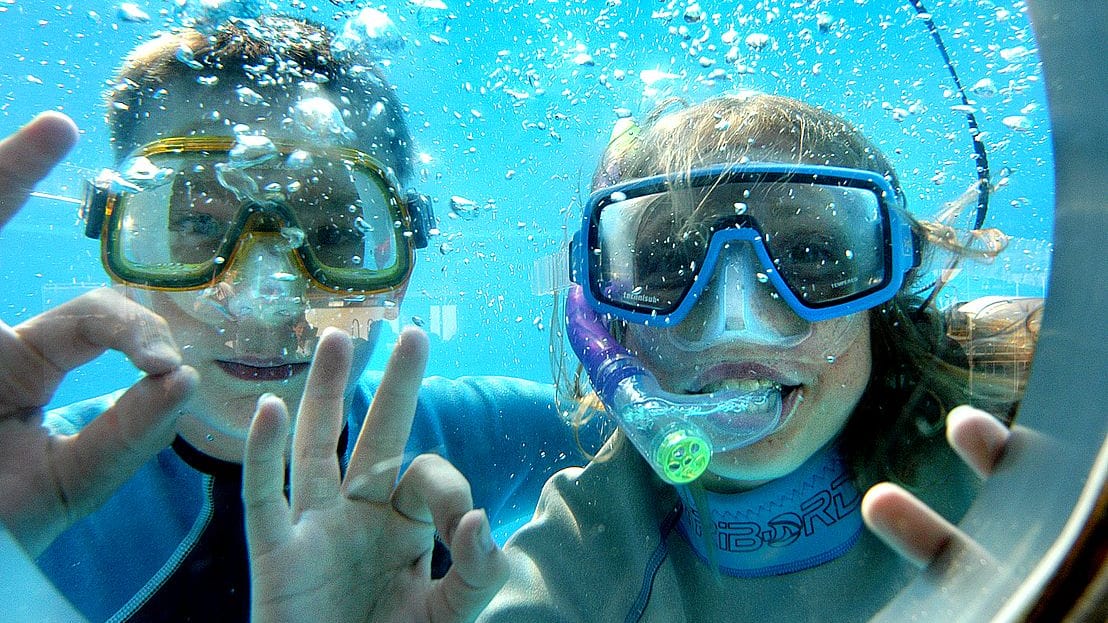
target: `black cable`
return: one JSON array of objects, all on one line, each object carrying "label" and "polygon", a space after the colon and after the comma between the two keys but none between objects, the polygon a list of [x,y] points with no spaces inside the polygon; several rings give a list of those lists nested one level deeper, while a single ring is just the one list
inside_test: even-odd
[{"label": "black cable", "polygon": [[921,0],[908,0],[926,25],[950,74],[953,79],[962,102],[965,107],[965,112],[970,132],[973,138],[974,156],[979,183],[979,191],[974,229],[980,229],[986,218],[991,187],[988,161],[983,141],[979,140],[979,131],[977,121],[962,84],[954,68],[943,41],[929,11],[923,6]]}]

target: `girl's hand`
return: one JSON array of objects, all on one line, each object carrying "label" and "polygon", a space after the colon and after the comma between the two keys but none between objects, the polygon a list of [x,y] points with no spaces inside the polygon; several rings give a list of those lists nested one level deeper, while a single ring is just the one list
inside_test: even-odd
[{"label": "girl's hand", "polygon": [[[873,486],[866,494],[862,502],[863,517],[868,527],[889,546],[909,560],[922,567],[956,549],[981,549],[972,539],[913,495],[896,484],[885,482]],[[988,477],[1002,456],[1011,434],[1010,430],[990,414],[968,406],[960,406],[951,411],[947,419],[947,439],[957,454],[982,478]],[[982,550],[983,557],[989,556]]]}]

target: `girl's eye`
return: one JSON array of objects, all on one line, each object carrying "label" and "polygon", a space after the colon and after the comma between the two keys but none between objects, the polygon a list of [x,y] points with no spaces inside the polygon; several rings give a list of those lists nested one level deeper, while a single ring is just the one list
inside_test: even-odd
[{"label": "girl's eye", "polygon": [[826,241],[810,241],[785,248],[785,259],[798,266],[806,266],[811,268],[835,262],[838,258],[834,247]]}]

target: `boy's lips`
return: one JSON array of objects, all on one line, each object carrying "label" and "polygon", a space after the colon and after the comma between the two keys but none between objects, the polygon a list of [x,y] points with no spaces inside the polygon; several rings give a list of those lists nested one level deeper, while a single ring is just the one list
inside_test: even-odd
[{"label": "boy's lips", "polygon": [[249,381],[281,381],[286,380],[305,370],[310,366],[310,362],[292,363],[247,363],[232,361],[216,360],[217,365],[227,374],[239,379]]}]

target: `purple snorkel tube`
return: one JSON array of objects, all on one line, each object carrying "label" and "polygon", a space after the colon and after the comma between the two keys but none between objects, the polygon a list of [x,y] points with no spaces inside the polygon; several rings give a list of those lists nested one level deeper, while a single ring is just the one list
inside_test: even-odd
[{"label": "purple snorkel tube", "polygon": [[[772,432],[779,423],[782,409],[780,387],[746,391],[730,389],[699,395],[682,395],[666,392],[640,361],[613,338],[598,315],[588,304],[580,286],[574,285],[569,290],[566,303],[568,340],[588,374],[593,387],[608,411],[617,421],[626,435],[663,480],[672,484],[684,484],[697,479],[708,467],[714,450],[726,451],[754,443]],[[715,448],[706,430],[711,430],[719,441]]]}]

